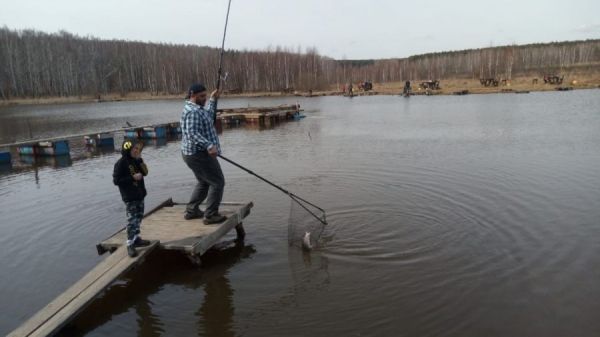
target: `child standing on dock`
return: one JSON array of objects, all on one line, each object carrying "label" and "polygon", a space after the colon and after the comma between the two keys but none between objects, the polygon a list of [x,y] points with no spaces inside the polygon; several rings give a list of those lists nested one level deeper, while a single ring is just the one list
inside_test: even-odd
[{"label": "child standing on dock", "polygon": [[148,172],[148,169],[141,156],[143,144],[139,142],[135,144],[128,140],[124,140],[121,149],[122,157],[115,163],[113,175],[113,183],[118,186],[122,199],[125,203],[128,222],[126,227],[127,235],[127,240],[126,242],[128,255],[132,257],[138,256],[135,247],[149,246],[150,242],[140,237],[140,226],[144,213],[144,199],[147,193],[145,188],[144,179]]}]

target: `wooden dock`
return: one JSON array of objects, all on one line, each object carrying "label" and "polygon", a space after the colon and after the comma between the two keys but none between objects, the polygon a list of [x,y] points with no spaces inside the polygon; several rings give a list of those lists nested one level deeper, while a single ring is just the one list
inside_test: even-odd
[{"label": "wooden dock", "polygon": [[183,216],[186,205],[174,203],[170,198],[146,214],[142,223],[141,232],[143,238],[152,242],[150,246],[142,248],[137,248],[138,256],[134,258],[129,257],[124,246],[126,237],[124,228],[100,243],[96,247],[100,255],[109,250],[112,253],[78,281],[18,328],[8,335],[9,337],[36,336],[47,336],[55,334],[79,313],[118,278],[133,267],[143,262],[148,253],[156,249],[170,249],[183,251],[194,263],[200,263],[200,256],[217,242],[232,229],[236,229],[238,240],[245,236],[242,221],[249,213],[254,203],[221,203],[220,212],[228,217],[224,222],[212,225],[204,225],[201,219],[185,220]]},{"label": "wooden dock", "polygon": [[286,120],[292,120],[294,115],[301,111],[299,104],[290,104],[288,105],[282,105],[274,107],[254,107],[244,108],[222,109],[219,110],[220,114],[216,117],[224,125],[237,125],[244,123],[263,125],[268,126]]},{"label": "wooden dock", "polygon": [[[199,262],[195,259],[201,255],[232,229],[236,230],[239,239],[245,235],[242,221],[249,213],[254,203],[221,203],[220,212],[228,218],[222,223],[211,225],[204,225],[202,219],[184,220],[185,204],[178,204],[169,199],[159,206],[146,214],[142,222],[141,235],[144,239],[160,241],[160,248],[170,250],[177,250],[185,252],[193,261]],[[126,238],[126,232],[124,228],[97,245],[98,254],[117,249],[125,244]]]}]

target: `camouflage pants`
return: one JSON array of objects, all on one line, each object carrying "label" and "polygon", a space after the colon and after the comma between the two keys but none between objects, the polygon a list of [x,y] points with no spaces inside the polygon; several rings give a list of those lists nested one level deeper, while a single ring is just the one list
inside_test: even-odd
[{"label": "camouflage pants", "polygon": [[128,222],[126,227],[127,235],[127,243],[128,245],[132,244],[140,233],[140,226],[144,213],[144,203],[143,199],[138,201],[134,201],[126,202],[126,213]]}]

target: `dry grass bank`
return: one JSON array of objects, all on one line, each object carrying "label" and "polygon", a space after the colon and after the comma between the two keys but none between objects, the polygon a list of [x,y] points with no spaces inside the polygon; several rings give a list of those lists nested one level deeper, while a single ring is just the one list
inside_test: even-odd
[{"label": "dry grass bank", "polygon": [[[440,80],[440,85],[441,89],[434,92],[437,94],[452,94],[458,91],[467,90],[471,93],[475,94],[496,93],[510,90],[515,91],[555,91],[557,87],[571,87],[575,89],[597,88],[600,87],[600,74],[589,74],[587,75],[577,75],[565,76],[562,85],[550,84],[544,84],[543,79],[539,77],[528,76],[526,77],[518,77],[513,79],[505,85],[501,84],[496,87],[485,87],[480,83],[478,79],[452,79]],[[390,82],[392,83],[374,84],[374,90],[382,94],[398,94],[402,92],[404,82]],[[424,92],[418,88],[418,84],[424,80],[410,82],[414,93]],[[533,84],[534,78],[538,78],[538,84]]]},{"label": "dry grass bank", "polygon": [[107,102],[125,101],[148,100],[180,99],[183,99],[183,95],[154,95],[144,92],[136,92],[124,95],[116,94],[112,94],[100,96],[81,96],[59,97],[27,98],[15,98],[8,100],[0,100],[0,106],[19,105],[34,105],[57,104],[80,103]]},{"label": "dry grass bank", "polygon": [[[505,85],[501,84],[496,87],[485,87],[481,85],[478,79],[446,79],[440,80],[440,90],[436,90],[433,94],[453,94],[454,92],[466,90],[472,94],[498,93],[505,91],[555,91],[558,86],[580,89],[600,88],[600,73],[565,75],[562,85],[544,84],[542,78],[531,76],[518,77],[513,79]],[[176,95],[170,95],[164,94],[156,95],[145,92],[137,92],[124,95],[116,94],[111,94],[99,97],[87,96],[75,97],[16,98],[9,100],[0,100],[0,106],[21,105],[81,103],[125,101],[152,100],[183,100],[184,94]],[[306,96],[320,96],[341,95],[340,89],[333,85],[330,90],[322,91],[288,93],[276,92],[254,92],[224,95],[223,97],[283,97]],[[404,82],[390,82],[388,83],[374,83],[372,91],[366,94],[398,95],[402,92]],[[425,80],[412,80],[411,85],[414,93],[418,94],[425,92],[419,89],[419,83]],[[533,78],[538,78],[538,84],[533,84]],[[359,95],[365,93],[355,92]]]},{"label": "dry grass bank", "polygon": [[[58,104],[81,103],[93,103],[127,101],[152,100],[183,100],[185,95],[184,93],[177,95],[161,94],[157,95],[144,92],[137,92],[124,95],[116,94],[103,95],[99,97],[89,96],[54,97],[32,98],[15,98],[8,100],[0,100],[0,107],[18,105],[41,105]],[[279,97],[302,96],[308,95],[302,92],[297,93],[265,92],[249,92],[238,94],[225,94],[221,97]],[[330,95],[334,93],[327,91],[315,92],[314,95]]]}]

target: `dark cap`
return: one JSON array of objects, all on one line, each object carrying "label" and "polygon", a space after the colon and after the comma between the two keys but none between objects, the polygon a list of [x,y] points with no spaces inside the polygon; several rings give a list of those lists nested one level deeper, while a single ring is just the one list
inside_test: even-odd
[{"label": "dark cap", "polygon": [[191,85],[188,91],[186,98],[190,98],[191,96],[192,95],[201,92],[206,91],[206,87],[203,85],[199,83],[195,83]]}]

